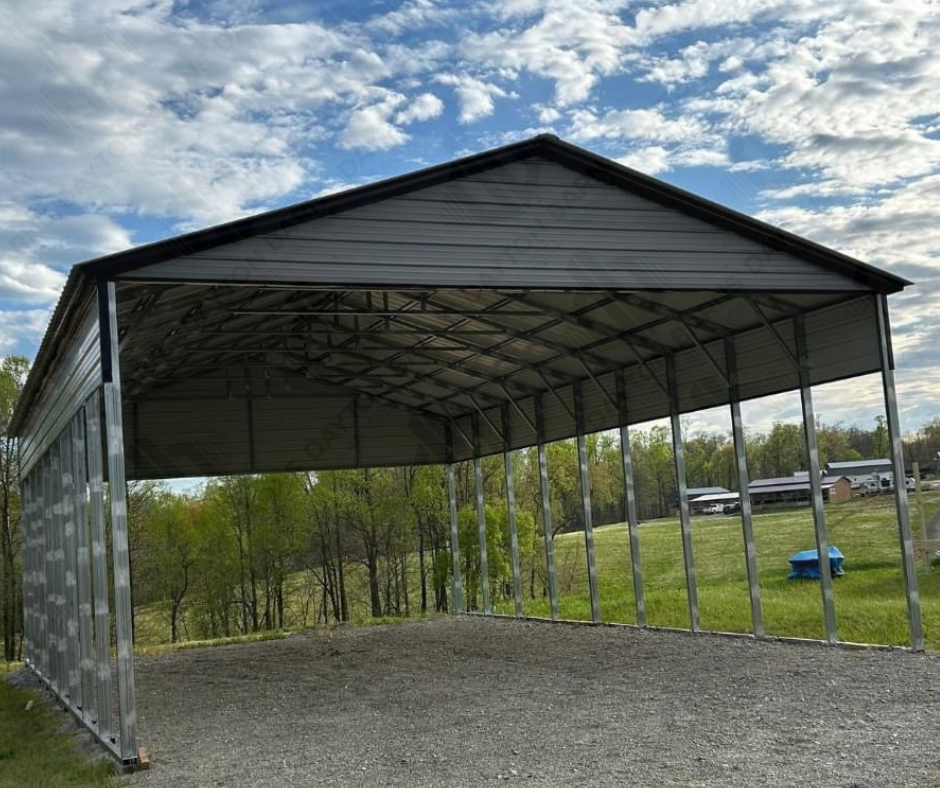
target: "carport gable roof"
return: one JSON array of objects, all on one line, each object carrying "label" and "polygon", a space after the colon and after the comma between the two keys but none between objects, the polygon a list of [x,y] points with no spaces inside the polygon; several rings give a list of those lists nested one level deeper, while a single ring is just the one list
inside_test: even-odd
[{"label": "carport gable roof", "polygon": [[300,224],[491,170],[535,157],[540,157],[603,183],[609,184],[758,242],[843,275],[846,279],[883,293],[896,293],[912,282],[657,179],[544,133],[532,138],[470,156],[322,197],[101,257],[80,264],[78,268],[86,276],[104,279],[127,275],[141,268]]},{"label": "carport gable roof", "polygon": [[[391,179],[92,260],[73,268],[42,345],[12,424],[14,432],[19,431],[37,396],[37,389],[61,356],[61,345],[74,335],[94,295],[95,282],[113,279],[131,284],[145,282],[150,275],[161,281],[160,273],[166,265],[175,273],[164,281],[199,285],[199,275],[189,271],[189,261],[223,247],[232,248],[263,236],[341,214],[349,214],[419,192],[504,169],[507,173],[519,163],[543,160],[581,175],[585,184],[604,185],[704,223],[755,244],[776,256],[766,266],[773,277],[775,264],[801,260],[805,268],[793,267],[785,284],[762,285],[759,270],[740,278],[730,274],[710,282],[710,287],[682,282],[682,276],[672,276],[669,287],[691,291],[805,292],[810,299],[815,293],[815,281],[800,285],[800,272],[826,271],[824,290],[844,299],[866,294],[896,292],[909,283],[900,278],[696,196],[547,135],[541,136]],[[623,284],[607,285],[637,291],[658,289],[649,280],[635,281],[615,270],[612,277]],[[597,290],[597,282],[588,276],[578,283],[578,265],[567,265],[566,275],[575,282],[574,289]],[[534,289],[551,290],[555,285],[538,283],[545,266],[527,261]],[[870,361],[859,362],[851,369],[832,371],[829,379],[872,370]],[[311,264],[301,285],[318,284],[319,267]],[[634,262],[633,274],[649,262],[641,253]],[[356,282],[348,287],[367,290],[369,284],[390,287],[384,283]],[[434,286],[415,275],[410,283],[417,287]],[[671,234],[659,230],[660,243],[668,247]],[[235,277],[210,280],[222,284],[239,282]],[[340,287],[342,279],[326,282],[330,287]],[[819,307],[789,305],[797,311]],[[276,284],[291,286],[283,278]],[[772,384],[781,391],[782,382]]]}]

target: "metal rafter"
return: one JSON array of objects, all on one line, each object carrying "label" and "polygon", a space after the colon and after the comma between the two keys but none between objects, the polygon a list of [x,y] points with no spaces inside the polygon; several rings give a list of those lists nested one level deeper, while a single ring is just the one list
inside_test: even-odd
[{"label": "metal rafter", "polygon": [[[544,314],[550,315],[558,320],[595,333],[612,340],[623,341],[623,332],[599,322],[583,317],[584,311],[592,311],[610,304],[612,299],[607,297],[590,305],[590,310],[579,309],[579,313],[570,313],[560,309],[531,301],[525,296],[513,295],[513,299],[521,303],[538,307],[544,310]],[[655,340],[634,336],[630,338],[632,344],[657,353],[666,354],[674,352],[675,348],[666,345]]]},{"label": "metal rafter", "polygon": [[639,296],[633,293],[623,293],[615,291],[608,291],[609,298],[616,302],[641,309],[647,312],[665,317],[669,321],[675,321],[704,330],[710,331],[721,337],[729,336],[733,333],[732,329],[713,321],[696,315],[692,312],[687,312],[679,310],[657,301]]}]

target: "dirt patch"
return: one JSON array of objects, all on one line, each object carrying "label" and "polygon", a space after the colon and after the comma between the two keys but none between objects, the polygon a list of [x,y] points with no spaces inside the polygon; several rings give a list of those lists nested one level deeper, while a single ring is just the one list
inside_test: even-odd
[{"label": "dirt patch", "polygon": [[931,656],[847,650],[655,632],[474,619],[440,620],[299,635],[280,641],[188,651],[136,660],[141,738],[153,756],[154,771],[133,778],[140,788],[307,786],[469,786],[517,780],[531,786],[717,786],[814,784],[832,786],[929,786],[940,772],[935,736],[940,726],[940,660]]}]

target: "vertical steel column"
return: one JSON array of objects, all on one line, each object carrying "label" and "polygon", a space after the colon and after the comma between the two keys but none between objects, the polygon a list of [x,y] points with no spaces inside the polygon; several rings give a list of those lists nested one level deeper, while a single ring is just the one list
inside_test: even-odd
[{"label": "vertical steel column", "polygon": [[504,405],[501,410],[504,469],[506,482],[507,504],[507,513],[509,530],[513,585],[514,614],[517,618],[521,618],[523,614],[521,569],[518,534],[515,510],[514,478],[511,439],[511,424],[508,405]]},{"label": "vertical steel column", "polygon": [[120,745],[121,758],[130,764],[138,759],[136,736],[136,710],[134,682],[132,615],[128,537],[123,427],[115,282],[99,283],[98,295],[103,361],[106,349],[110,357],[110,364],[103,364],[103,384],[108,454],[108,485],[111,509],[112,556],[114,577],[115,621],[121,738]]},{"label": "vertical steel column", "polygon": [[580,383],[574,383],[573,391],[576,426],[576,437],[582,505],[590,600],[592,621],[598,624],[601,620],[593,525],[588,455],[584,430],[583,397]]},{"label": "vertical steel column", "polygon": [[50,641],[51,619],[51,562],[50,557],[51,547],[48,534],[51,517],[49,510],[51,499],[49,493],[50,461],[48,449],[38,462],[39,508],[37,515],[37,524],[40,530],[40,540],[37,550],[39,560],[40,574],[39,578],[40,590],[39,604],[40,608],[41,644],[40,663],[42,676],[51,682],[51,652]]},{"label": "vertical steel column", "polygon": [[53,573],[53,609],[55,636],[55,689],[58,695],[63,698],[67,696],[68,682],[66,659],[65,621],[63,524],[61,444],[61,435],[53,443],[51,448],[52,456],[51,481],[52,493],[52,539],[53,553],[52,557]]},{"label": "vertical steel column", "polygon": [[473,464],[475,480],[475,497],[478,531],[478,541],[480,569],[480,579],[483,611],[484,615],[491,615],[492,611],[491,607],[488,564],[487,526],[485,516],[482,465],[480,454],[480,429],[478,416],[474,413],[472,417],[473,459]]},{"label": "vertical steel column", "polygon": [[80,649],[78,619],[77,578],[77,551],[75,513],[74,448],[73,432],[71,423],[63,430],[62,437],[63,525],[65,611],[66,629],[66,657],[69,699],[74,708],[82,708],[80,672]]},{"label": "vertical steel column", "polygon": [[35,471],[33,470],[26,478],[24,486],[24,493],[27,506],[27,518],[26,523],[28,536],[27,549],[27,561],[29,580],[28,615],[25,617],[28,621],[29,641],[27,652],[27,658],[30,665],[35,671],[37,666],[38,626],[37,588],[38,578],[36,559],[37,534],[36,525],[35,486]]},{"label": "vertical steel column", "polygon": [[32,586],[31,552],[32,548],[31,519],[31,513],[28,490],[29,486],[28,477],[19,481],[21,512],[20,522],[21,526],[22,598],[22,647],[24,658],[27,664],[32,664],[32,612],[31,608]]},{"label": "vertical steel column", "polygon": [[455,614],[464,612],[463,586],[461,568],[455,477],[453,461],[453,442],[451,425],[447,424],[445,428],[445,436],[447,461],[445,470],[448,496],[450,533],[450,546],[452,565],[451,591],[452,599],[452,609]]},{"label": "vertical steel column", "polygon": [[76,555],[78,618],[80,644],[79,667],[81,678],[82,715],[87,723],[91,723],[95,715],[95,664],[92,653],[93,628],[90,559],[90,542],[86,503],[87,497],[87,477],[85,443],[84,417],[81,409],[73,420],[72,430],[73,440],[72,448],[73,454],[74,502],[77,546]]},{"label": "vertical steel column", "polygon": [[100,425],[100,395],[96,390],[85,404],[85,416],[88,462],[89,492],[92,550],[92,572],[94,603],[94,637],[97,680],[96,694],[97,706],[97,723],[99,734],[103,739],[113,741],[112,698],[112,679],[110,661],[110,620],[103,479],[102,440]]},{"label": "vertical steel column", "polygon": [[752,511],[749,490],[749,477],[746,450],[746,440],[740,403],[739,383],[735,348],[733,339],[729,338],[725,340],[726,367],[729,384],[729,397],[732,420],[732,432],[739,489],[742,529],[747,571],[753,635],[760,637],[764,635],[760,595],[759,576],[753,530]]},{"label": "vertical steel column", "polygon": [[837,633],[828,539],[823,504],[822,483],[811,382],[809,371],[809,358],[802,315],[792,318],[797,349],[804,432],[809,464],[809,478],[811,491],[822,600],[826,638],[829,643],[836,643]]},{"label": "vertical steel column", "polygon": [[537,438],[537,456],[539,468],[540,488],[543,526],[543,535],[546,557],[547,582],[552,620],[557,620],[559,616],[559,603],[553,541],[553,529],[547,460],[545,445],[545,429],[541,394],[533,397],[535,410]]},{"label": "vertical steel column", "polygon": [[903,454],[903,448],[894,375],[895,363],[891,338],[886,295],[875,295],[879,336],[879,347],[888,431],[891,445],[895,492],[895,498],[910,635],[912,650],[924,651],[924,640],[913,538],[909,510]]},{"label": "vertical steel column", "polygon": [[616,392],[619,412],[621,450],[624,480],[624,505],[625,517],[627,521],[633,585],[636,607],[637,626],[646,627],[645,600],[642,579],[638,525],[638,519],[629,432],[626,390],[623,370],[621,368],[615,375]]},{"label": "vertical steel column", "polygon": [[682,433],[679,412],[679,401],[674,357],[666,356],[667,385],[669,398],[672,437],[677,483],[677,489],[684,563],[690,621],[690,629],[694,632],[700,631],[700,620],[693,552],[690,509],[689,505]]}]

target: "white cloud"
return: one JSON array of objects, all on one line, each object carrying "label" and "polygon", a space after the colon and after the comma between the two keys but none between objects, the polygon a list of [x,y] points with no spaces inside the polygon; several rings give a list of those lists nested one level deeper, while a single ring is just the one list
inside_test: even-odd
[{"label": "white cloud", "polygon": [[922,118],[937,115],[936,85],[940,77],[940,8],[927,4],[903,3],[904,13],[898,5],[876,2],[853,4],[835,2],[802,8],[799,27],[775,29],[764,37],[777,37],[774,46],[763,51],[764,59],[719,87],[715,95],[699,97],[684,104],[688,112],[723,116],[725,133],[753,134],[787,149],[779,161],[786,168],[811,170],[830,182],[863,188],[924,175],[940,166],[940,140],[934,139]]},{"label": "white cloud", "polygon": [[431,0],[409,0],[393,11],[374,17],[366,23],[369,28],[395,35],[400,35],[406,32],[412,32],[426,27],[430,25],[438,25],[459,18],[468,11],[464,9],[448,8]]},{"label": "white cloud", "polygon": [[51,310],[45,309],[25,309],[23,310],[0,310],[0,353],[8,353],[15,350],[18,345],[27,343],[31,344],[38,343],[44,332],[51,316]]},{"label": "white cloud", "polygon": [[460,111],[458,119],[460,123],[471,123],[493,114],[495,108],[494,97],[505,97],[509,95],[506,91],[494,84],[485,82],[467,75],[442,74],[435,77],[435,81],[441,84],[452,86],[460,103]]},{"label": "white cloud", "polygon": [[618,14],[628,3],[602,0],[583,0],[573,3],[562,0],[543,0],[543,2],[514,2],[496,11],[513,22],[538,14],[538,19],[523,29],[511,27],[480,33],[473,32],[467,35],[460,51],[468,61],[487,67],[507,69],[511,72],[524,71],[555,82],[555,103],[562,107],[585,101],[601,76],[616,73],[624,65],[625,47],[636,36]]},{"label": "white cloud", "polygon": [[18,306],[27,306],[53,303],[56,299],[65,279],[62,269],[86,259],[129,247],[131,243],[130,235],[107,216],[92,214],[58,217],[40,214],[6,203],[0,203],[0,301]]},{"label": "white cloud", "polygon": [[383,98],[371,105],[355,109],[349,116],[346,126],[339,136],[339,147],[350,149],[385,150],[405,144],[411,137],[398,126],[429,120],[440,115],[443,110],[443,103],[433,94],[427,93],[420,95],[410,105],[403,107],[407,100],[404,95],[390,91],[375,91]]},{"label": "white cloud", "polygon": [[443,102],[435,95],[430,93],[425,93],[420,95],[414,100],[410,106],[396,115],[396,122],[400,124],[407,125],[416,121],[426,121],[437,117],[443,112],[444,106]]},{"label": "white cloud", "polygon": [[674,118],[667,118],[658,107],[644,109],[612,110],[599,117],[587,110],[577,111],[572,116],[570,134],[575,140],[588,141],[598,139],[643,139],[660,142],[689,142],[699,140],[709,134],[708,128],[701,119],[691,116],[681,116]]},{"label": "white cloud", "polygon": [[399,49],[389,63],[353,34],[315,24],[213,24],[172,17],[173,3],[138,5],[130,1],[76,6],[65,2],[45,3],[41,12],[31,7],[13,8],[5,19],[10,34],[0,49],[0,73],[17,77],[0,80],[0,156],[6,165],[0,175],[0,194],[21,203],[43,195],[103,210],[128,210],[154,215],[180,217],[185,224],[202,224],[236,217],[295,191],[306,181],[313,166],[306,151],[330,132],[321,125],[324,108],[334,103],[353,105],[367,99],[375,83],[389,78],[409,61]]},{"label": "white cloud", "polygon": [[671,168],[669,153],[667,149],[661,146],[650,146],[632,151],[616,160],[623,165],[647,174],[652,175],[667,171]]},{"label": "white cloud", "polygon": [[537,113],[539,121],[544,124],[549,124],[554,123],[561,119],[562,115],[560,111],[554,107],[539,105],[535,105],[534,108]]},{"label": "white cloud", "polygon": [[384,150],[402,145],[408,141],[409,135],[389,121],[390,107],[383,103],[354,110],[351,114],[345,128],[339,137],[339,146],[345,148],[360,148],[370,150]]},{"label": "white cloud", "polygon": [[65,275],[41,263],[31,263],[0,259],[0,301],[22,304],[40,304],[55,301],[65,281]]}]

